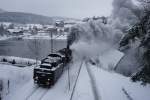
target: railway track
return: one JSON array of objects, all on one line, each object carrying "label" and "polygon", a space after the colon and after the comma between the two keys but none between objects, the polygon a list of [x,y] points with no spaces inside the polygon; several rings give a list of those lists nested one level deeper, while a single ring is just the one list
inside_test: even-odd
[{"label": "railway track", "polygon": [[48,89],[39,87],[36,88],[30,93],[31,94],[27,96],[25,100],[42,100],[42,99],[48,91]]},{"label": "railway track", "polygon": [[27,96],[25,100],[28,100],[32,95],[35,91],[38,91],[36,90],[40,87],[35,87],[37,88],[33,89],[33,91]]},{"label": "railway track", "polygon": [[69,100],[73,100],[75,98],[73,96],[75,91],[76,85],[77,85],[79,76],[82,69],[83,62],[86,66],[84,67],[86,67],[88,78],[89,76],[91,86],[92,92],[91,92],[94,98],[92,99],[97,100],[102,100],[101,97],[101,96],[97,88],[97,84],[96,83],[95,78],[90,68],[90,64],[91,65],[88,61],[82,61],[79,68],[75,83],[72,91],[71,96]]},{"label": "railway track", "polygon": [[79,67],[79,68],[75,82],[74,86],[73,87],[72,94],[71,92],[70,100],[74,99],[73,98],[73,97],[77,83],[81,70],[82,66],[84,61],[81,61],[81,63]]},{"label": "railway track", "polygon": [[[47,95],[45,94],[47,94],[49,89],[48,88],[36,87],[35,87],[26,98],[25,100],[41,100],[45,98],[43,97]],[[74,97],[73,96],[75,89],[79,76],[84,60],[83,62],[82,60],[79,66],[78,73],[77,71],[77,76],[75,80],[75,81],[72,92],[70,100]]]},{"label": "railway track", "polygon": [[90,69],[90,63],[86,61],[86,63],[85,61],[87,71],[89,76],[91,85],[94,98],[94,100],[101,100],[101,96],[97,88],[97,86],[95,78],[91,70]]}]

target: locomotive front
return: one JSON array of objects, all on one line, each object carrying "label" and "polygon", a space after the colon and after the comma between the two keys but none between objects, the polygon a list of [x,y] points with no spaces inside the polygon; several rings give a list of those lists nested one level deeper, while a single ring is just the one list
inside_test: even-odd
[{"label": "locomotive front", "polygon": [[52,54],[50,55],[46,58],[42,60],[40,66],[39,66],[35,68],[34,69],[34,76],[33,74],[34,83],[38,84],[40,86],[50,86],[54,85],[54,84],[59,77],[58,77],[60,73],[57,72],[61,72],[61,74],[63,70],[62,57],[56,54]]}]

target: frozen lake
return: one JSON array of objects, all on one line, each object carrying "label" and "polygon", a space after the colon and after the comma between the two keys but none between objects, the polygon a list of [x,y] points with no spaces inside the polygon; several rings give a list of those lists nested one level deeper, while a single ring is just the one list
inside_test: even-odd
[{"label": "frozen lake", "polygon": [[[36,56],[35,57],[35,52],[39,52],[39,56],[38,54],[39,59],[41,59],[47,55],[51,52],[51,44],[50,40],[38,39],[40,40],[29,40],[31,39],[27,40],[29,39],[22,40],[18,40],[12,39],[14,40],[8,40],[0,41],[0,55],[13,56],[22,57],[29,58],[33,58],[33,60]],[[53,46],[54,51],[58,50],[62,48],[66,47],[66,40],[54,40],[53,43],[54,46]],[[37,45],[35,44],[36,42],[37,44]],[[40,49],[35,49],[38,48]]]}]

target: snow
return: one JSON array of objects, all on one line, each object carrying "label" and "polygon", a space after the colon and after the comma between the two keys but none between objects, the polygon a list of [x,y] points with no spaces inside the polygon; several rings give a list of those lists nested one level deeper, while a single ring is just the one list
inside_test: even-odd
[{"label": "snow", "polygon": [[[21,68],[10,65],[8,65],[0,64],[0,80],[2,80],[3,89],[2,92],[2,97],[6,97],[5,96],[9,94],[7,93],[12,93],[22,86],[24,84],[28,82],[31,78],[30,76],[32,76],[32,72],[31,71],[32,67],[30,68]],[[9,86],[7,85],[9,84]],[[8,82],[9,80],[9,83]]]},{"label": "snow", "polygon": [[0,36],[0,41],[9,39],[11,37],[5,36]]},{"label": "snow", "polygon": [[72,100],[94,100],[94,97],[92,91],[90,80],[88,73],[86,69],[85,63],[83,63],[83,67],[82,67],[80,76],[79,77],[78,84],[77,84],[75,92],[73,97],[74,99]]},{"label": "snow", "polygon": [[20,29],[9,29],[7,30],[11,33],[15,32],[19,32],[23,30]]},{"label": "snow", "polygon": [[[108,50],[100,56],[101,60],[101,64],[99,66],[95,65],[92,65],[87,59],[83,61],[83,62],[77,83],[73,96],[73,100],[95,100],[95,99],[97,95],[99,99],[104,100],[128,100],[128,96],[124,93],[123,89],[127,90],[126,91],[133,100],[149,100],[150,96],[149,94],[150,92],[150,85],[143,86],[139,83],[141,82],[135,83],[133,83],[129,78],[116,73],[111,70],[112,71],[105,70],[104,66],[108,67],[111,64],[116,65],[120,60],[123,56],[123,53],[120,52],[114,49],[110,49],[112,50]],[[0,74],[1,78],[9,79],[11,84],[10,90],[9,94],[8,94],[4,96],[4,100],[33,100],[37,100],[41,99],[43,100],[47,100],[51,98],[54,100],[69,100],[76,80],[78,71],[82,61],[78,58],[75,58],[71,64],[69,65],[70,71],[70,90],[68,84],[68,73],[66,69],[63,74],[60,78],[56,83],[56,84],[49,89],[40,87],[34,84],[32,77],[33,71],[33,67],[28,67],[20,68],[9,65],[4,65],[0,64]]]},{"label": "snow", "polygon": [[[44,35],[38,34],[40,35],[36,35],[24,36],[23,39],[50,39],[52,38],[47,34],[48,35]],[[53,38],[51,39],[59,40],[67,40],[67,35],[53,35]]]},{"label": "snow", "polygon": [[129,94],[133,99],[134,100],[149,100],[150,96],[149,94],[150,90],[150,85],[144,86],[143,86],[139,83],[133,83],[130,79],[130,78],[122,76],[122,75],[117,74],[113,72],[109,72],[99,68],[95,66],[90,66],[90,69],[94,75],[94,76],[96,80],[95,80],[98,85],[99,86],[97,86],[100,91],[100,92],[102,96],[102,100],[128,100],[128,99],[124,93],[123,94],[122,88],[125,88]]},{"label": "snow", "polygon": [[[48,39],[48,40],[52,38],[50,37],[49,33],[39,33],[36,35],[30,35],[32,34],[25,32],[27,33],[23,33],[23,35],[15,36],[0,36],[0,41],[5,40],[16,38],[27,39]],[[61,33],[57,35],[53,35],[53,38],[51,39],[58,40],[67,40],[67,34],[69,33],[65,32],[63,33]],[[10,31],[19,31],[17,30],[12,30],[14,29],[11,30],[10,28]]]},{"label": "snow", "polygon": [[[76,92],[74,97],[75,99],[73,100],[93,100],[93,96],[91,96],[91,92],[89,82],[90,84],[90,79],[86,77],[88,76],[86,75],[91,76],[87,74],[86,67],[89,68],[90,72],[91,72],[92,78],[91,80],[94,81],[91,85],[95,84],[97,86],[95,86],[97,90],[96,90],[100,100],[129,100],[129,98],[123,91],[123,89],[125,89],[129,96],[134,100],[149,100],[150,96],[149,94],[150,90],[150,85],[144,86],[141,85],[140,82],[136,83],[132,82],[129,77],[126,77],[116,73],[111,70],[111,71],[106,70],[102,68],[104,66],[108,66],[108,65],[113,63],[115,65],[118,63],[123,56],[123,53],[120,52],[116,50],[111,50],[107,52],[100,57],[101,59],[101,67],[97,66],[98,65],[92,65],[88,62],[85,62],[84,66],[82,68],[81,74],[78,82]],[[109,58],[109,57],[111,58],[107,61],[106,57],[107,58]]]},{"label": "snow", "polygon": [[[25,66],[29,65],[28,66],[36,63],[36,60],[27,58],[16,57],[12,56],[0,56],[0,63],[10,64],[14,61],[12,60],[15,60],[15,65]],[[8,62],[3,62],[3,59],[6,59],[7,61]],[[40,63],[40,61],[37,62]]]},{"label": "snow", "polygon": [[47,66],[51,67],[51,64],[49,63],[44,63],[40,64],[43,66]]},{"label": "snow", "polygon": [[[76,38],[75,43],[70,48],[76,52],[73,52],[74,56],[73,63],[69,64],[70,72],[70,90],[69,87],[68,72],[66,69],[63,74],[53,87],[52,85],[50,89],[39,87],[34,83],[33,76],[33,66],[20,68],[14,66],[7,63],[0,64],[0,80],[4,86],[2,93],[3,100],[47,100],[51,99],[56,100],[70,100],[72,92],[82,60],[84,59],[83,63],[81,67],[81,70],[73,96],[73,100],[132,100],[150,100],[150,84],[145,85],[147,86],[142,86],[140,82],[135,83],[131,81],[129,77],[123,76],[114,72],[114,70],[124,55],[123,53],[115,49],[116,45],[121,38],[122,33],[126,33],[126,30],[130,28],[130,25],[134,25],[138,21],[137,17],[133,12],[133,10],[138,11],[137,7],[132,2],[132,0],[114,0],[113,5],[114,7],[112,16],[108,20],[108,24],[104,24],[99,21],[90,20],[86,23],[78,21],[78,24],[70,25],[64,25],[70,28],[70,33],[74,36],[74,29],[77,29],[77,34],[72,38]],[[51,39],[48,33],[43,33],[43,29],[41,32],[36,35],[32,35],[27,33],[21,36],[16,36],[24,39]],[[24,58],[14,57],[6,57],[0,56],[1,62],[3,58],[6,58],[8,62],[12,62],[14,58],[16,62],[20,64],[25,64],[29,62],[35,63],[35,60],[28,59]],[[67,40],[67,33],[63,33],[59,35],[54,35],[52,39],[56,39]],[[32,28],[35,26],[40,29],[44,27],[39,24],[27,24],[25,29]],[[5,40],[11,38],[15,38],[15,36],[9,36],[0,37],[0,40]],[[19,30],[8,30],[12,32]],[[48,26],[49,29],[55,26]],[[123,63],[129,67],[126,62]],[[70,23],[74,23],[74,22],[70,20]],[[55,71],[55,68],[51,69]],[[10,85],[7,83],[10,82]],[[1,90],[0,93],[1,96]]]},{"label": "snow", "polygon": [[30,69],[30,73],[29,75],[30,81],[26,82],[25,83],[25,84],[16,89],[18,91],[14,91],[12,92],[3,99],[6,100],[10,100],[11,97],[11,100],[25,100],[29,97],[30,99],[28,100],[39,100],[43,95],[42,100],[47,100],[51,98],[53,98],[53,100],[69,100],[73,85],[74,85],[76,76],[77,76],[77,72],[79,68],[79,65],[82,63],[79,61],[75,63],[71,66],[70,73],[71,80],[70,83],[71,87],[69,91],[68,82],[67,69],[64,73],[56,83],[54,86],[49,89],[41,88],[42,87],[37,87],[37,85],[35,85],[32,79],[32,75],[31,75],[33,71],[33,69]]},{"label": "snow", "polygon": [[44,27],[40,24],[26,24],[26,27],[28,27],[32,28],[36,26],[38,28],[42,28]]},{"label": "snow", "polygon": [[114,69],[120,60],[124,55],[123,53],[117,50],[113,49],[110,50],[107,50],[109,51],[105,52],[101,55],[99,57],[101,67],[105,69]]}]

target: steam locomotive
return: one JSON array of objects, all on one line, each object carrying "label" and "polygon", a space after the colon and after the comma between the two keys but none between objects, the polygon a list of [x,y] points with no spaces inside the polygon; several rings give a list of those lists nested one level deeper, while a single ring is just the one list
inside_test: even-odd
[{"label": "steam locomotive", "polygon": [[72,58],[72,51],[68,48],[64,48],[54,53],[49,54],[47,57],[41,60],[41,64],[37,67],[34,68],[34,76],[33,74],[34,83],[40,86],[48,87],[53,86],[62,74],[65,67],[71,60]]}]

